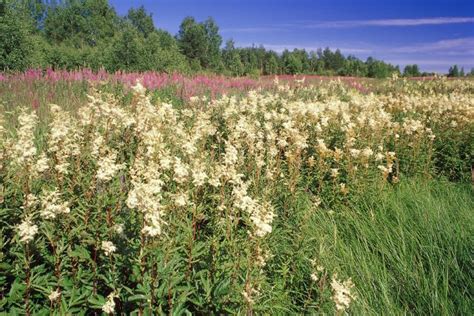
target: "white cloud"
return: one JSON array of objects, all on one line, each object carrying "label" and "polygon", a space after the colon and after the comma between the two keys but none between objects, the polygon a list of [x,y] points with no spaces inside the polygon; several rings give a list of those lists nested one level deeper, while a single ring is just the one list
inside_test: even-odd
[{"label": "white cloud", "polygon": [[384,19],[362,20],[348,20],[315,22],[308,21],[295,24],[283,24],[270,26],[266,26],[225,28],[221,29],[221,33],[257,33],[274,32],[289,31],[295,28],[307,28],[311,29],[316,28],[350,28],[376,26],[374,27],[404,27],[413,26],[434,25],[461,24],[474,23],[474,17],[435,17],[431,18],[403,19]]},{"label": "white cloud", "polygon": [[257,33],[270,32],[281,31],[285,31],[285,29],[284,28],[276,27],[238,27],[236,28],[225,28],[220,31],[223,33]]},{"label": "white cloud", "polygon": [[464,54],[473,55],[474,60],[474,37],[465,37],[467,38],[462,38],[441,40],[436,42],[415,44],[392,49],[392,52],[401,53],[417,53],[426,52],[435,53],[440,52],[444,54]]},{"label": "white cloud", "polygon": [[455,24],[466,23],[474,23],[474,17],[434,17],[432,18],[402,19],[386,19],[364,20],[355,20],[333,21],[329,21],[310,24],[302,25],[302,27],[307,28],[349,28],[369,26],[392,26],[397,27],[410,26],[433,25]]},{"label": "white cloud", "polygon": [[386,59],[391,63],[403,65],[412,64],[417,64],[423,66],[450,66],[455,64],[468,67],[474,67],[474,61],[471,59],[434,59],[430,59],[422,58],[424,59],[416,58],[394,58],[392,59]]}]

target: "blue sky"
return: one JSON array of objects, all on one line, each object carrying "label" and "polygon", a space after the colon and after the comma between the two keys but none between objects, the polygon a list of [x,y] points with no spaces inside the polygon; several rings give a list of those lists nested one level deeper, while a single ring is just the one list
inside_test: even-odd
[{"label": "blue sky", "polygon": [[468,70],[474,67],[474,0],[344,0],[142,0],[136,1],[110,0],[118,13],[124,16],[129,8],[144,5],[147,10],[153,14],[155,25],[174,34],[178,31],[179,25],[184,17],[193,16],[201,21],[211,16],[216,20],[224,40],[232,38],[238,46],[263,45],[270,49],[281,51],[286,48],[303,48],[314,50],[320,47],[340,48],[344,54],[351,54],[364,59],[371,56],[402,66],[416,62],[425,71],[446,72],[450,65],[457,64]]}]

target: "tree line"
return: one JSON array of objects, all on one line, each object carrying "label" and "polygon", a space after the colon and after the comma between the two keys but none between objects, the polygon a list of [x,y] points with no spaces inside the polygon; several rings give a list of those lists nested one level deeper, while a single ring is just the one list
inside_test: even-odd
[{"label": "tree line", "polygon": [[[192,17],[185,17],[176,36],[155,27],[152,16],[144,7],[131,8],[125,16],[119,16],[107,0],[0,0],[0,71],[20,71],[30,68],[76,69],[86,67],[94,70],[103,69],[110,71],[154,71],[170,73],[175,72],[187,73],[206,72],[237,76],[249,75],[306,74],[357,76],[380,78],[388,77],[394,73],[401,73],[399,67],[370,57],[364,61],[354,56],[344,56],[339,49],[334,51],[328,48],[309,51],[303,49],[285,50],[280,53],[267,49],[262,46],[236,47],[233,41],[229,40],[224,43],[217,24],[211,17],[201,22]],[[417,65],[407,65],[402,73],[407,76],[420,76],[429,74],[420,72]],[[461,76],[461,71],[456,67],[453,76]]]}]

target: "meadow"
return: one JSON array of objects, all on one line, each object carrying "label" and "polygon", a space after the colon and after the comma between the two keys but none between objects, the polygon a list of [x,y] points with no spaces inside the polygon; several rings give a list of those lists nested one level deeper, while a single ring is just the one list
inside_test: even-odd
[{"label": "meadow", "polygon": [[474,216],[474,200],[471,169],[474,163],[474,81],[437,77],[426,80],[407,80],[396,76],[385,80],[307,76],[243,78],[126,73],[46,71],[34,71],[0,76],[0,314],[19,315],[119,314],[136,315],[245,314],[249,315],[326,314],[398,315],[403,314],[468,315],[474,311]]}]

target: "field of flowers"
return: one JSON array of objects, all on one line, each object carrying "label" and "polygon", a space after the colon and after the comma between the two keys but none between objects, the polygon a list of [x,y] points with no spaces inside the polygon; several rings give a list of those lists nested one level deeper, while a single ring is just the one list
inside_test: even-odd
[{"label": "field of flowers", "polygon": [[470,183],[474,151],[474,81],[437,79],[423,81],[408,81],[396,78],[382,82],[360,82],[354,79],[326,81],[320,78],[188,79],[176,76],[91,74],[86,78],[64,73],[59,80],[32,72],[23,78],[0,78],[0,310],[10,314],[175,314],[293,314],[298,313],[419,314],[468,314],[473,311],[473,270],[474,200]]}]

